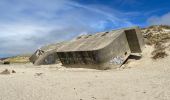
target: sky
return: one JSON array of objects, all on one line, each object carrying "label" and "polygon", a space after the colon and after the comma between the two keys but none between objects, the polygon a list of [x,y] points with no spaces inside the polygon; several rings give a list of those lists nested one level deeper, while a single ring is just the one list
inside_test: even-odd
[{"label": "sky", "polygon": [[170,0],[0,0],[0,57],[16,56],[14,55],[33,53],[36,49],[42,47],[40,46],[46,45],[51,43],[55,43],[71,39],[77,36],[85,34],[92,34],[98,32],[111,30],[126,27],[136,26],[145,27],[152,25],[156,25],[163,24],[170,25]]}]

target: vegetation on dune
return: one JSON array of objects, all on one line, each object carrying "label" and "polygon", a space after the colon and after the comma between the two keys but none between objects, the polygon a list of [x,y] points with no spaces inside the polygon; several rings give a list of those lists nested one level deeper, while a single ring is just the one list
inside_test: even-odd
[{"label": "vegetation on dune", "polygon": [[29,56],[18,56],[14,57],[11,57],[4,60],[4,62],[7,61],[11,63],[29,63],[30,61],[29,60]]},{"label": "vegetation on dune", "polygon": [[169,55],[165,52],[166,48],[163,44],[162,46],[162,43],[157,43],[159,44],[155,44],[154,47],[155,48],[153,52],[152,50],[152,57],[153,59],[164,58]]},{"label": "vegetation on dune", "polygon": [[[166,52],[166,48],[169,48],[170,46],[170,44],[167,45],[168,42],[169,44],[170,36],[170,26],[166,25],[154,25],[156,26],[151,26],[148,28],[146,28],[142,30],[144,35],[146,44],[149,45],[153,45],[154,47],[154,49],[152,53],[150,54],[152,54],[152,58],[155,59],[163,58],[169,55]],[[164,31],[166,28],[166,31],[168,28],[169,32]]]}]

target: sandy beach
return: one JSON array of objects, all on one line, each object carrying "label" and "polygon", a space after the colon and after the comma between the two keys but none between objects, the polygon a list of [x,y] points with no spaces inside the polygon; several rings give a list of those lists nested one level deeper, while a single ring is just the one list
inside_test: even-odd
[{"label": "sandy beach", "polygon": [[142,58],[137,60],[133,59],[129,59],[123,68],[111,70],[103,70],[105,71],[92,69],[74,68],[65,68],[60,65],[62,64],[50,65],[35,66],[31,64],[18,64],[4,65],[0,65],[0,72],[6,69],[10,71],[14,70],[16,73],[5,74],[0,74],[0,100],[138,100],[169,100],[170,98],[170,58],[169,56],[165,58],[156,60],[151,59],[150,55],[153,47],[147,46],[144,50]]}]

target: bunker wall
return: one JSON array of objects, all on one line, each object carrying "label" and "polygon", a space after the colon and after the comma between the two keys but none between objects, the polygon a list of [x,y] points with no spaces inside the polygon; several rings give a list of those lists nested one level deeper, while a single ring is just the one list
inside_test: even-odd
[{"label": "bunker wall", "polygon": [[109,68],[113,67],[111,68],[118,67],[119,65],[119,68],[122,63],[123,65],[123,63],[130,54],[131,53],[127,40],[125,33],[124,32],[118,36],[114,41],[104,48],[100,50],[99,50],[98,54],[99,62],[101,65],[101,67],[111,67]]},{"label": "bunker wall", "polygon": [[142,33],[141,33],[139,28],[135,28],[133,29],[129,29],[125,30],[125,32],[128,42],[131,52],[132,53],[141,53],[143,48],[144,48],[144,39],[142,35]]},{"label": "bunker wall", "polygon": [[96,64],[97,62],[97,52],[95,51],[77,51],[73,52],[57,52],[57,54],[60,60],[63,65],[74,64]]},{"label": "bunker wall", "polygon": [[42,56],[41,54],[38,59],[34,62],[34,65],[41,65],[54,64],[59,62],[59,59],[57,54],[56,51],[47,51],[49,52],[45,52]]}]

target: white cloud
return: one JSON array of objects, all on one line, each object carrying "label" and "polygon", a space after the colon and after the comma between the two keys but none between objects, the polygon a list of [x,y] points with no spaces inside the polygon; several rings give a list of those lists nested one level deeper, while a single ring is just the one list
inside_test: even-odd
[{"label": "white cloud", "polygon": [[168,13],[167,13],[161,16],[153,16],[148,19],[148,23],[152,25],[160,25],[161,24],[170,25],[170,12]]},{"label": "white cloud", "polygon": [[1,8],[0,11],[1,14],[0,19],[0,57],[3,55],[13,55],[22,53],[26,53],[33,52],[37,48],[45,44],[66,40],[70,39],[80,34],[84,33],[103,31],[108,27],[109,24],[112,28],[123,27],[127,26],[134,25],[123,16],[124,15],[134,14],[129,12],[125,13],[100,5],[83,5],[71,0],[42,0],[27,0],[12,0],[14,1],[6,0],[1,0],[0,3]]}]

